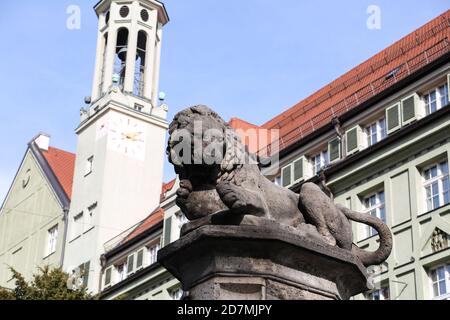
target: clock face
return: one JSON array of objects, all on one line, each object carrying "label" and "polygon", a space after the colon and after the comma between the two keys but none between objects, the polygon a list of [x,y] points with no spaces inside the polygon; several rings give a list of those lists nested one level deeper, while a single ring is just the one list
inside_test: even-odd
[{"label": "clock face", "polygon": [[120,115],[115,115],[109,120],[108,135],[108,147],[112,150],[137,159],[143,161],[145,160],[145,149],[146,145],[145,141],[147,132],[145,124],[139,121],[129,117]]}]

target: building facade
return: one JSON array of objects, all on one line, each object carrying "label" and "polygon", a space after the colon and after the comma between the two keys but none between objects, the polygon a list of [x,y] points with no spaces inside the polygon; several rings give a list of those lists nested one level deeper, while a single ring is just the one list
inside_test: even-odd
[{"label": "building facade", "polygon": [[9,270],[10,266],[22,274],[27,279],[31,279],[33,274],[37,272],[39,267],[49,266],[61,268],[64,257],[64,239],[67,232],[67,218],[70,202],[75,155],[49,146],[49,136],[40,133],[29,144],[19,169],[0,210],[0,287],[12,288],[15,284],[12,278],[13,273]]},{"label": "building facade", "polygon": [[[265,127],[280,128],[282,149],[280,153],[281,170],[265,168],[267,176],[296,192],[306,180],[318,183],[341,204],[355,210],[376,216],[386,222],[393,232],[394,242],[393,252],[384,265],[370,268],[377,288],[373,291],[355,298],[380,299],[450,299],[450,250],[448,244],[450,229],[449,174],[448,163],[450,152],[450,118],[449,97],[450,73],[449,10],[440,16],[357,67],[301,103],[268,123]],[[375,230],[364,225],[353,223],[354,242],[361,248],[373,251],[378,247],[379,238]],[[288,129],[282,125],[286,120]]]}]

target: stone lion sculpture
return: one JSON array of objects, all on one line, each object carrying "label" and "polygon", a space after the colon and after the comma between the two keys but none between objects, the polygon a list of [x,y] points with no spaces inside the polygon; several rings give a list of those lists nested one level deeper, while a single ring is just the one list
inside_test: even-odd
[{"label": "stone lion sculpture", "polygon": [[[189,220],[197,220],[221,212],[228,216],[243,216],[271,220],[295,228],[313,230],[325,242],[330,245],[353,251],[365,266],[382,264],[388,257],[392,249],[392,236],[387,226],[380,220],[367,214],[358,213],[336,204],[314,183],[303,183],[299,194],[275,184],[263,176],[255,159],[247,150],[236,133],[218,114],[206,106],[199,105],[186,109],[176,115],[169,129],[170,136],[167,151],[169,160],[174,166],[180,180],[176,203]],[[352,232],[350,220],[366,224],[376,229],[380,236],[380,244],[378,250],[374,252],[364,251],[352,243]]]}]

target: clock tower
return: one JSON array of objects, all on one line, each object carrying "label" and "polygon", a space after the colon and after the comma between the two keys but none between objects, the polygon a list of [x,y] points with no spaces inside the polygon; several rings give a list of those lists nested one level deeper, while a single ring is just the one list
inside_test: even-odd
[{"label": "clock tower", "polygon": [[101,272],[100,257],[105,251],[104,244],[144,219],[159,205],[163,175],[164,146],[168,124],[166,120],[167,110],[166,105],[158,105],[158,89],[162,28],[169,20],[165,7],[161,2],[154,0],[101,0],[94,8],[99,19],[98,36],[92,94],[86,101],[89,107],[81,110],[81,121],[77,129],[78,141],[72,199],[68,219],[64,265],[65,272],[80,274],[78,281],[87,285],[89,291],[96,293],[99,289],[99,280]]}]

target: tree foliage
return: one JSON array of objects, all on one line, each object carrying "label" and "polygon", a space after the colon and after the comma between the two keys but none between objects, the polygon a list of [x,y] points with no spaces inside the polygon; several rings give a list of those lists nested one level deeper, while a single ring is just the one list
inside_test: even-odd
[{"label": "tree foliage", "polygon": [[96,298],[88,293],[86,289],[69,289],[68,285],[69,275],[60,269],[52,269],[48,267],[39,268],[39,272],[33,276],[33,280],[31,282],[27,282],[21,274],[12,268],[9,268],[13,274],[13,278],[15,281],[15,288],[11,290],[0,288],[0,300],[92,300]]}]

